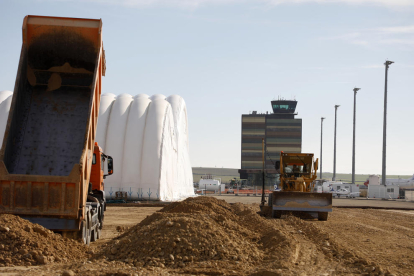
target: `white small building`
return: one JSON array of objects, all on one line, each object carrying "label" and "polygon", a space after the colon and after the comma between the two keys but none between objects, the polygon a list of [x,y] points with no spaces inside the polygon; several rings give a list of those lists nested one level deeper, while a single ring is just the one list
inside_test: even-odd
[{"label": "white small building", "polygon": [[216,179],[211,175],[204,175],[199,181],[199,188],[200,190],[213,191],[217,191],[217,193],[220,189],[223,193],[225,190],[225,185],[222,185],[221,183],[221,179]]},{"label": "white small building", "polygon": [[371,182],[368,186],[368,197],[371,198],[376,198],[393,199],[397,199],[399,196],[399,186],[395,185],[385,185],[387,186],[379,185],[371,185]]},{"label": "white small building", "polygon": [[220,181],[216,179],[200,179],[199,184],[199,189],[210,191],[218,191],[220,186]]},{"label": "white small building", "polygon": [[368,181],[369,185],[380,185],[380,179],[379,175],[369,175],[369,177]]},{"label": "white small building", "polygon": [[409,189],[411,190],[405,190],[405,200],[408,201],[414,201],[414,190]]}]

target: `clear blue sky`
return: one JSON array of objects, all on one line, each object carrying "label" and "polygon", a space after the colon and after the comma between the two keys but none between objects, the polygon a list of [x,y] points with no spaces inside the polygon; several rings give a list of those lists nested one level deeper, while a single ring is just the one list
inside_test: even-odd
[{"label": "clear blue sky", "polygon": [[107,74],[104,80],[103,92],[112,93],[181,95],[187,103],[189,121],[190,147],[192,166],[240,168],[241,115],[253,110],[264,112],[271,110],[270,101],[279,96],[289,99],[295,97],[298,101],[297,111],[303,120],[303,152],[314,152],[319,158],[320,146],[320,117],[324,115],[324,171],[332,172],[333,158],[334,105],[338,104],[337,172],[351,173],[352,155],[352,135],[353,87],[362,87],[357,96],[357,116],[356,173],[381,173],[384,82],[384,62],[387,58],[395,62],[389,70],[387,174],[414,174],[414,133],[412,120],[414,113],[414,1],[410,0],[159,0],[62,0],[14,1],[0,0],[0,90],[13,90],[21,46],[21,25],[26,14],[94,18],[102,18],[107,64]]}]

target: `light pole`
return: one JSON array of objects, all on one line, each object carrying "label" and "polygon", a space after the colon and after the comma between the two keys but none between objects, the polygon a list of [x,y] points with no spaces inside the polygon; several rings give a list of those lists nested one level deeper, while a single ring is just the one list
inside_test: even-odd
[{"label": "light pole", "polygon": [[326,117],[321,117],[321,139],[320,154],[320,179],[322,179],[322,148],[323,142],[322,144],[323,136],[323,121],[325,118]]},{"label": "light pole", "polygon": [[391,64],[395,62],[391,61],[388,61],[388,60],[384,63],[385,67],[385,79],[384,98],[384,111],[383,130],[383,147],[382,166],[382,185],[386,186],[386,137],[387,117],[387,83],[388,69]]},{"label": "light pole", "polygon": [[337,121],[337,108],[341,105],[335,105],[335,119],[334,136],[334,154],[333,171],[333,175],[332,180],[335,181],[336,179],[336,137]]},{"label": "light pole", "polygon": [[355,88],[353,89],[354,93],[354,105],[353,122],[353,140],[352,165],[352,184],[355,184],[355,134],[356,116],[356,95],[358,90],[359,92],[360,88]]}]

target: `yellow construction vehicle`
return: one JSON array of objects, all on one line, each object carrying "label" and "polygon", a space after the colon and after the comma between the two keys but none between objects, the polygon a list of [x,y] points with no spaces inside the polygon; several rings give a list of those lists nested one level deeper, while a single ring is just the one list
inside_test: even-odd
[{"label": "yellow construction vehicle", "polygon": [[317,177],[318,163],[318,159],[314,160],[314,155],[309,153],[285,153],[282,151],[280,155],[280,162],[277,162],[277,167],[279,164],[280,182],[280,189],[269,194],[268,204],[272,209],[272,218],[280,218],[283,211],[300,212],[307,212],[321,220],[327,221],[328,216],[328,212],[332,212],[332,193],[318,193],[314,192],[314,182]]}]

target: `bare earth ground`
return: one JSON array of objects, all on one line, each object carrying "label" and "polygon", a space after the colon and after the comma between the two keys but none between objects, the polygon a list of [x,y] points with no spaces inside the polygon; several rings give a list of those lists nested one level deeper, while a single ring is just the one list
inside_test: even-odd
[{"label": "bare earth ground", "polygon": [[[89,258],[82,261],[26,267],[0,267],[0,275],[179,275],[261,275],[265,276],[282,275],[414,275],[414,211],[359,209],[345,209],[335,208],[326,222],[299,218],[289,215],[284,215],[281,220],[253,218],[260,224],[255,226],[260,228],[262,223],[282,236],[287,245],[279,251],[266,251],[264,244],[271,242],[275,237],[262,237],[261,241],[263,245],[263,262],[257,262],[247,265],[242,261],[237,260],[224,263],[217,261],[199,263],[185,268],[175,267],[144,267],[136,266],[109,258],[97,258],[97,253],[108,249],[121,234],[161,208],[161,207],[109,207],[105,215],[105,223],[101,240],[90,246]],[[259,204],[251,203],[246,206],[255,211],[259,211]],[[230,201],[234,199],[241,200],[242,197],[225,197]],[[414,205],[406,201],[403,206],[410,206]],[[230,232],[229,239],[233,238]]]}]

